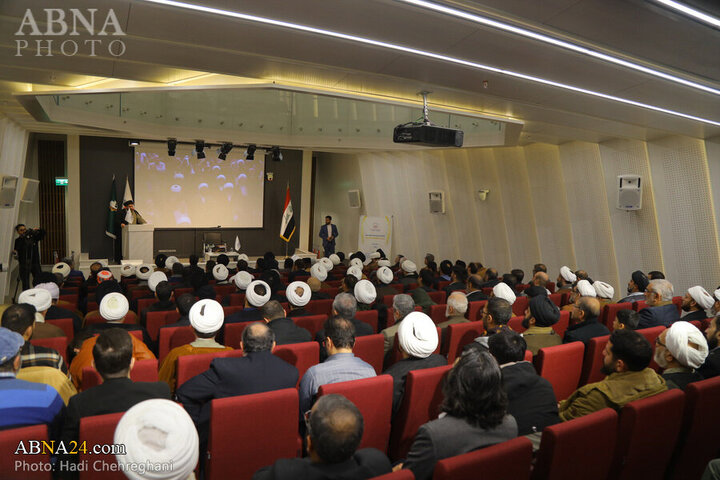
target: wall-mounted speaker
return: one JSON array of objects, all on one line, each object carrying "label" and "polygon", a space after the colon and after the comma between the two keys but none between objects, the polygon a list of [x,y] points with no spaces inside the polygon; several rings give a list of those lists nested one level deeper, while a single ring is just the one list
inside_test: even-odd
[{"label": "wall-mounted speaker", "polygon": [[435,214],[444,214],[445,212],[444,191],[430,191],[429,194],[429,201],[430,213]]},{"label": "wall-mounted speaker", "polygon": [[18,181],[18,176],[2,176],[0,179],[0,207],[7,208],[14,207],[15,203],[15,199]]},{"label": "wall-mounted speaker", "polygon": [[21,202],[30,203],[34,202],[37,197],[39,186],[39,181],[34,179],[24,178],[22,179]]},{"label": "wall-mounted speaker", "polygon": [[617,198],[617,209],[626,210],[639,210],[642,206],[642,186],[641,182],[642,178],[638,175],[619,175],[617,178],[618,185]]},{"label": "wall-mounted speaker", "polygon": [[361,202],[360,191],[358,190],[349,190],[348,193],[349,208],[360,208],[361,206]]}]

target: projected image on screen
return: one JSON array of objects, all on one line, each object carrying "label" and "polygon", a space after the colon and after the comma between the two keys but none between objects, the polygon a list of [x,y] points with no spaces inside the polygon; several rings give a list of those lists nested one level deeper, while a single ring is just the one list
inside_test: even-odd
[{"label": "projected image on screen", "polygon": [[168,156],[166,143],[143,143],[135,149],[135,164],[134,199],[136,208],[148,222],[160,228],[185,227],[203,228],[218,227],[263,227],[264,155],[257,151],[254,160],[243,160],[244,149],[236,148],[229,153],[225,161],[218,159],[214,148],[205,148],[206,158],[202,160],[191,154],[193,146],[178,144],[175,157]]}]

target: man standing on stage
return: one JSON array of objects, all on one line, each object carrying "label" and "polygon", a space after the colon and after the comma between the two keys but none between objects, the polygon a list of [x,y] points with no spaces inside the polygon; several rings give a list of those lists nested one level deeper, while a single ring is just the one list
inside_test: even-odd
[{"label": "man standing on stage", "polygon": [[30,273],[32,273],[34,280],[41,272],[41,267],[39,255],[38,242],[44,238],[46,232],[42,229],[29,229],[23,224],[18,224],[15,229],[19,236],[15,240],[13,252],[18,260],[19,264],[19,276],[24,290],[30,289]]},{"label": "man standing on stage", "polygon": [[325,216],[325,224],[321,228],[319,234],[323,241],[324,256],[328,257],[331,254],[335,253],[335,240],[338,235],[338,231],[336,225],[332,224],[332,216]]},{"label": "man standing on stage", "polygon": [[123,203],[123,207],[115,216],[115,227],[117,238],[115,244],[115,259],[118,264],[122,258],[122,228],[129,224],[144,224],[148,222],[135,210],[133,200],[128,200]]}]

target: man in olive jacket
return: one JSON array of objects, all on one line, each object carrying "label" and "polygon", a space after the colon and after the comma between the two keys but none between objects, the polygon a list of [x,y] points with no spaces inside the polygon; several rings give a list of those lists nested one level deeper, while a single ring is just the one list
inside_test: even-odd
[{"label": "man in olive jacket", "polygon": [[570,397],[559,404],[559,417],[565,421],[583,416],[608,407],[619,410],[627,403],[666,391],[667,387],[664,379],[648,366],[653,354],[650,344],[642,335],[633,330],[624,329],[613,332],[603,353],[604,357],[602,370],[607,376],[604,380],[586,385],[575,391]]}]

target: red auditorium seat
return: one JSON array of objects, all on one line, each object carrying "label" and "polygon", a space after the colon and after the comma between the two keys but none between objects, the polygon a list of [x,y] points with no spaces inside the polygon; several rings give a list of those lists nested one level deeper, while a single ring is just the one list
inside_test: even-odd
[{"label": "red auditorium seat", "polygon": [[623,303],[613,303],[606,305],[603,309],[600,320],[612,333],[613,329],[613,324],[616,317],[618,311],[628,309],[628,310],[632,309],[633,304],[629,302],[625,302]]},{"label": "red auditorium seat", "polygon": [[442,380],[451,368],[450,365],[411,371],[407,374],[405,392],[400,407],[393,419],[389,450],[389,455],[392,460],[398,460],[404,458],[409,450],[419,427],[430,420],[437,418],[439,411],[439,406],[443,399],[442,388]]},{"label": "red auditorium seat", "polygon": [[142,297],[147,297],[154,296],[154,292],[153,292],[147,287],[142,287],[138,288],[134,288],[129,291],[130,297],[130,301],[136,300]]},{"label": "red auditorium seat", "polygon": [[549,298],[556,306],[561,307],[562,303],[562,294],[560,293],[554,293],[550,295],[549,294]]},{"label": "red auditorium seat", "polygon": [[438,290],[443,290],[453,282],[449,281],[439,281],[438,284]]},{"label": "red auditorium seat", "polygon": [[193,330],[191,326],[182,326],[180,327],[168,327],[160,329],[158,344],[158,360],[160,365],[164,359],[172,348],[170,343],[177,332],[178,336],[176,342],[181,340],[190,339],[184,343],[180,343],[180,345],[194,341],[195,337]]},{"label": "red auditorium seat", "polygon": [[192,294],[193,292],[193,288],[189,287],[182,287],[180,288],[176,288],[173,290],[175,298],[179,297],[179,296],[187,293]]},{"label": "red auditorium seat", "polygon": [[285,389],[268,392],[212,400],[211,406],[211,418],[205,476],[205,480],[250,479],[258,469],[272,464],[280,458],[293,458],[297,456],[300,443],[298,432],[299,417],[298,394],[296,389]]},{"label": "red auditorium seat", "polygon": [[248,322],[244,322],[225,324],[224,327],[224,344],[235,349],[239,349],[243,331],[248,326],[254,322],[250,321]]},{"label": "red auditorium seat", "polygon": [[112,471],[108,469],[105,471],[96,471],[91,467],[93,463],[98,461],[113,465],[117,463],[114,453],[102,454],[91,454],[91,448],[96,445],[110,445],[114,444],[114,435],[115,429],[124,412],[80,418],[78,443],[86,442],[88,453],[79,453],[78,460],[81,463],[87,462],[90,466],[86,471],[80,472],[79,476],[80,480],[126,480],[125,474],[119,471]]},{"label": "red auditorium seat", "polygon": [[638,312],[643,309],[647,307],[647,303],[643,300],[641,301],[637,301],[632,303],[632,309]]},{"label": "red auditorium seat", "polygon": [[402,469],[397,471],[386,474],[368,479],[369,480],[416,480],[411,470],[406,469]]},{"label": "red auditorium seat", "polygon": [[603,352],[609,340],[610,336],[605,336],[592,338],[586,345],[584,355],[582,371],[579,385],[582,386],[589,383],[593,383],[602,380],[605,376],[601,371],[604,360]]},{"label": "red auditorium seat", "polygon": [[217,294],[221,295],[223,297],[227,295],[229,295],[236,291],[236,289],[235,285],[231,284],[227,284],[225,285],[221,285],[215,286],[215,290]]},{"label": "red auditorium seat", "polygon": [[310,367],[319,363],[319,343],[314,341],[276,346],[272,353],[287,362],[295,366],[298,370],[299,374],[298,381],[298,385],[304,374]]},{"label": "red auditorium seat", "polygon": [[142,316],[143,311],[158,301],[156,298],[143,298],[137,300],[137,309],[138,315]]},{"label": "red auditorium seat", "polygon": [[318,331],[322,330],[324,323],[328,317],[327,315],[309,315],[311,316],[295,317],[291,317],[296,325],[307,330],[311,333],[312,338],[314,339]]},{"label": "red auditorium seat", "polygon": [[[86,312],[88,313],[96,311],[99,309],[97,302],[88,300],[86,308]],[[90,288],[89,290],[88,288],[89,292],[90,294]]]},{"label": "red auditorium seat", "polygon": [[243,310],[244,306],[224,306],[223,309],[224,316],[226,317],[236,312]]},{"label": "red auditorium seat", "polygon": [[418,283],[411,283],[404,286],[404,293],[407,293],[420,287]]},{"label": "red auditorium seat", "polygon": [[447,343],[447,356],[448,364],[452,365],[457,357],[462,353],[462,348],[466,345],[470,343],[484,332],[484,326],[480,320],[475,322],[453,324],[449,325],[446,332],[447,338],[446,345]]},{"label": "red auditorium seat", "polygon": [[569,302],[570,294],[571,293],[566,291],[562,293],[561,302],[561,307],[568,304]]},{"label": "red auditorium seat", "polygon": [[318,398],[324,395],[333,394],[343,395],[356,405],[364,419],[364,430],[362,439],[358,448],[374,447],[384,452],[387,450],[390,433],[393,390],[393,378],[389,375],[380,375],[375,377],[330,384],[321,385],[318,392]]},{"label": "red auditorium seat", "polygon": [[678,314],[682,314],[682,305],[683,297],[681,296],[676,296],[672,298],[672,302],[676,307],[678,311]]},{"label": "red auditorium seat", "polygon": [[[146,359],[144,360],[136,360],[130,374],[131,380],[139,382],[154,382],[158,381],[158,361],[155,359]],[[83,368],[83,373],[82,377],[81,390],[86,390],[102,383],[102,379],[100,375],[94,367],[90,366]]]},{"label": "red auditorium seat", "polygon": [[519,316],[513,316],[508,322],[508,327],[512,330],[518,333],[523,333],[526,329],[522,326],[522,322],[524,318],[525,317]]},{"label": "red auditorium seat", "polygon": [[653,396],[635,401],[624,406],[620,413],[618,439],[615,451],[615,458],[611,471],[610,477],[620,480],[638,479],[659,480],[663,478],[676,444],[681,425],[685,398],[684,393],[676,388]]},{"label": "red auditorium seat", "polygon": [[474,480],[478,477],[478,473],[482,471],[481,478],[496,480],[528,480],[530,476],[532,457],[532,442],[523,436],[508,441],[464,454],[438,461],[434,469],[433,480]]},{"label": "red auditorium seat", "polygon": [[553,294],[555,293],[556,286],[555,282],[549,282],[546,284],[546,288]]},{"label": "red auditorium seat", "polygon": [[524,361],[533,362],[533,356],[532,351],[526,349],[524,357]]},{"label": "red auditorium seat", "polygon": [[230,295],[229,293],[230,301],[229,305],[232,306],[244,306],[245,302],[245,294],[237,293],[231,293]]},{"label": "red auditorium seat", "polygon": [[[394,343],[390,353],[388,361],[385,367],[386,369],[390,366],[396,363],[402,359],[402,354],[400,350],[398,339],[398,335],[396,332]],[[441,347],[443,344],[442,329],[439,327],[437,327],[438,337],[438,346],[433,353],[441,353]]]},{"label": "red auditorium seat", "polygon": [[384,337],[381,333],[372,335],[356,337],[353,351],[354,355],[360,358],[371,365],[372,365],[378,375],[382,373],[384,354]]},{"label": "red auditorium seat", "polygon": [[543,428],[540,447],[536,457],[536,463],[532,473],[532,480],[607,480],[616,445],[618,426],[617,413],[608,407],[597,412],[576,419]]},{"label": "red auditorium seat", "polygon": [[327,295],[329,296],[327,297],[333,298],[338,294],[339,288],[337,287],[332,287],[328,288],[323,288],[318,291]]},{"label": "red auditorium seat", "polygon": [[440,290],[438,291],[428,292],[428,296],[437,304],[445,304],[446,302],[446,292]]},{"label": "red auditorium seat", "polygon": [[562,338],[563,338],[567,329],[569,325],[570,319],[570,311],[561,311],[559,320],[552,327],[555,332]]},{"label": "red auditorium seat", "polygon": [[328,315],[332,315],[332,309],[333,299],[325,299],[321,300],[312,300],[306,305],[305,310],[314,315],[322,315],[320,314]]},{"label": "red auditorium seat", "polygon": [[398,294],[400,294],[404,292],[404,284],[396,283],[394,284],[388,285],[393,288],[397,291]]},{"label": "red auditorium seat", "polygon": [[75,310],[76,309],[78,308],[78,300],[79,294],[77,293],[73,293],[71,294],[67,294],[59,295],[58,300],[58,301],[62,301],[67,302],[73,305]]},{"label": "red auditorium seat", "polygon": [[242,357],[243,353],[242,350],[221,350],[214,353],[187,355],[181,356],[177,358],[177,376],[176,389],[191,378],[208,370],[213,359],[227,357]]},{"label": "red auditorium seat", "polygon": [[370,325],[375,333],[379,332],[378,331],[378,311],[373,309],[369,310],[357,311],[355,317],[359,321],[365,322]]},{"label": "red auditorium seat", "polygon": [[174,322],[167,322],[167,311],[156,311],[154,312],[147,312],[146,317],[146,330],[150,338],[154,341],[158,340],[159,331],[161,327]]},{"label": "red auditorium seat", "polygon": [[571,343],[549,347],[542,348],[539,350],[536,362],[536,367],[540,375],[551,383],[557,399],[559,401],[563,400],[570,396],[576,389],[579,383],[582,367],[584,351],[584,344],[581,342],[571,342]]},{"label": "red auditorium seat", "polygon": [[529,297],[525,296],[518,296],[512,306],[512,311],[514,315],[520,316],[524,316],[529,304]]},{"label": "red auditorium seat", "polygon": [[383,298],[383,304],[389,308],[391,308],[393,304],[393,302],[395,295],[384,295]]},{"label": "red auditorium seat", "polygon": [[717,405],[720,397],[720,376],[688,384],[685,390],[686,397],[682,424],[675,453],[668,474],[667,478],[674,480],[696,479],[700,478],[708,462],[717,457],[720,450],[720,438],[717,433],[717,427],[720,423],[720,410]]},{"label": "red auditorium seat", "polygon": [[[483,300],[481,301],[475,301],[469,303],[468,312],[467,319],[472,322],[481,320],[481,313],[487,303],[487,300]],[[438,303],[443,303],[442,301]]]},{"label": "red auditorium seat", "polygon": [[48,430],[45,424],[37,425],[4,430],[0,430],[0,462],[2,473],[2,478],[8,480],[50,480],[52,477],[52,471],[33,471],[14,468],[15,462],[24,462],[30,465],[34,465],[40,462],[46,465],[50,464],[50,453],[41,455],[35,454],[29,454],[15,453],[22,441],[26,449],[30,451],[29,441],[33,441],[48,442]]},{"label": "red auditorium seat", "polygon": [[64,336],[62,337],[54,337],[34,339],[30,339],[30,342],[32,345],[50,348],[58,352],[62,356],[63,360],[67,363],[67,354],[68,338]]},{"label": "red auditorium seat", "polygon": [[437,305],[432,305],[430,308],[430,316],[432,320],[436,325],[443,322],[447,320],[446,316],[445,316],[447,304],[439,304]]}]

